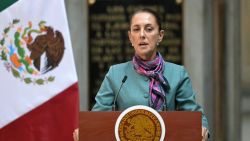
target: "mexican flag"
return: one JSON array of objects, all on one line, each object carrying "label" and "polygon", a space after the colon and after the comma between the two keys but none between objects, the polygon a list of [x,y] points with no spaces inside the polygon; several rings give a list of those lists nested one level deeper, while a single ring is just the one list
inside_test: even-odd
[{"label": "mexican flag", "polygon": [[73,141],[73,131],[78,128],[79,101],[78,82],[75,68],[68,24],[65,8],[64,0],[0,0],[0,141]]}]

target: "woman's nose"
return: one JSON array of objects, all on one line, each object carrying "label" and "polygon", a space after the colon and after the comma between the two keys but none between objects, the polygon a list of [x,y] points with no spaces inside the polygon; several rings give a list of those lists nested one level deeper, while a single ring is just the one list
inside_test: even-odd
[{"label": "woman's nose", "polygon": [[143,29],[140,31],[140,38],[145,38],[145,33]]}]

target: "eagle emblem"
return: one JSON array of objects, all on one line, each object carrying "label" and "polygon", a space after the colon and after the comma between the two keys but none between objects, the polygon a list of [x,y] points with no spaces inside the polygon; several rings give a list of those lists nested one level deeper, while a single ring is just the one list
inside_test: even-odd
[{"label": "eagle emblem", "polygon": [[63,57],[65,48],[63,34],[59,31],[54,29],[50,26],[47,26],[45,21],[41,21],[35,26],[32,22],[28,22],[26,26],[24,27],[20,24],[20,20],[15,19],[3,30],[2,39],[0,36],[0,60],[2,60],[7,71],[12,72],[13,76],[19,79],[27,84],[34,84],[43,85],[47,83],[55,81],[55,76],[43,77],[43,75],[57,67],[61,61]]},{"label": "eagle emblem", "polygon": [[133,106],[127,109],[120,114],[116,122],[115,127],[115,132],[116,140],[119,141],[163,141],[165,137],[165,125],[163,120],[159,113],[153,109],[149,107],[141,105],[136,105],[138,106]]}]

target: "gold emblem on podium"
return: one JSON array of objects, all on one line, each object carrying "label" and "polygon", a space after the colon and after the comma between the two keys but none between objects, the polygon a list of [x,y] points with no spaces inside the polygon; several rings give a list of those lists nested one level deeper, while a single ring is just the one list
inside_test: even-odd
[{"label": "gold emblem on podium", "polygon": [[116,139],[119,141],[160,141],[164,139],[165,133],[165,126],[163,121],[161,117],[158,113],[158,112],[151,108],[146,106],[142,106],[140,105],[138,106],[134,106],[130,108],[129,108],[123,112],[121,114],[117,120],[116,125],[115,131],[116,135]]}]

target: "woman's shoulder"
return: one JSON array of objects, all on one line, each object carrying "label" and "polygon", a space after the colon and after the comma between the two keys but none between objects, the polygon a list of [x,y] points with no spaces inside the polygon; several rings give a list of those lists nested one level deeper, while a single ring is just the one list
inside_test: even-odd
[{"label": "woman's shoulder", "polygon": [[170,70],[175,70],[173,71],[182,70],[184,69],[184,66],[182,65],[180,65],[173,63],[165,61],[165,69]]},{"label": "woman's shoulder", "polygon": [[133,67],[132,68],[132,64],[131,61],[128,61],[128,62],[117,64],[111,66],[108,72],[108,74],[111,78],[115,78],[114,79],[118,77],[128,75],[126,74],[131,74],[131,71]]},{"label": "woman's shoulder", "polygon": [[126,62],[118,64],[112,65],[111,68],[115,70],[123,70],[131,66],[133,64],[131,63],[133,62],[129,61],[127,62]]}]

